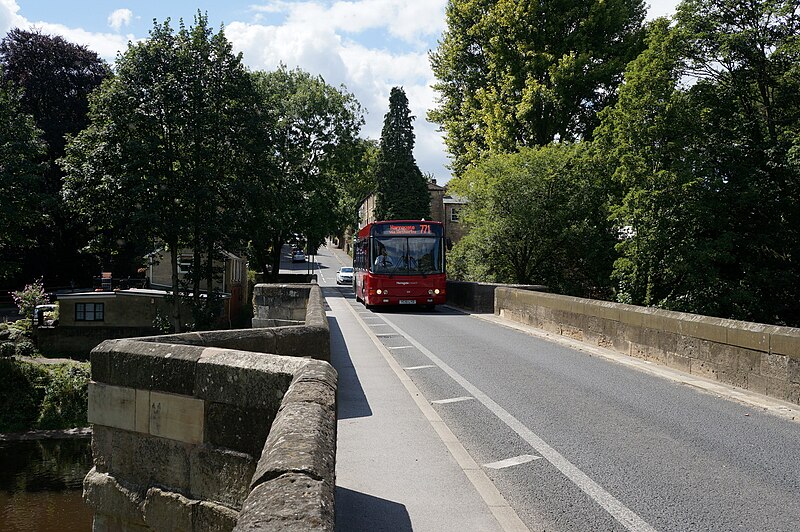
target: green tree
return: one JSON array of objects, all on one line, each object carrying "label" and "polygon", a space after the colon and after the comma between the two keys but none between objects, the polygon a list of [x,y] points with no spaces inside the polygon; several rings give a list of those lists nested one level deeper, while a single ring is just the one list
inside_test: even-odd
[{"label": "green tree", "polygon": [[429,112],[428,119],[442,127],[455,176],[459,176],[486,152],[512,152],[522,147],[544,145],[556,140],[590,139],[598,121],[595,113],[613,102],[626,65],[641,51],[642,23],[646,10],[642,0],[562,0],[549,2],[509,0],[449,0],[446,12],[448,26],[438,48],[429,55],[437,81],[433,86],[440,94],[439,106]]},{"label": "green tree", "polygon": [[399,219],[421,219],[430,217],[430,197],[425,178],[416,163],[413,154],[414,141],[413,120],[408,105],[408,100],[402,88],[393,87],[390,94],[389,110],[385,116],[380,142],[375,178],[377,196],[375,217],[380,220]]},{"label": "green tree", "polygon": [[574,144],[557,144],[536,148],[524,148],[514,154],[498,154],[487,158],[462,176],[450,182],[448,188],[469,200],[459,215],[471,228],[469,234],[456,244],[450,258],[450,274],[468,280],[484,280],[528,284],[544,284],[558,292],[586,296],[608,295],[614,236],[607,221],[606,194],[602,178],[602,163],[587,143]]},{"label": "green tree", "polygon": [[35,126],[33,119],[21,109],[17,91],[0,81],[0,228],[0,280],[7,280],[21,269],[23,252],[35,246],[35,228],[39,225],[46,223],[40,199],[44,168],[40,161],[46,148],[40,138],[40,132]]},{"label": "green tree", "polygon": [[[250,77],[222,32],[211,33],[205,15],[197,14],[194,26],[187,29],[182,22],[176,34],[168,22],[154,24],[148,40],[131,45],[117,60],[115,77],[106,80],[91,102],[90,125],[70,142],[62,164],[66,174],[65,197],[72,207],[95,231],[97,244],[112,248],[117,241],[162,242],[172,253],[172,290],[175,295],[182,293],[178,273],[179,250],[188,245],[194,250],[192,289],[197,303],[200,278],[205,278],[210,288],[214,272],[210,264],[220,248],[236,246],[235,220],[240,218],[236,207],[242,203],[247,176],[256,174],[255,159],[259,141],[256,100]],[[173,317],[176,327],[182,326],[177,297]],[[205,253],[206,265],[199,259]]]},{"label": "green tree", "polygon": [[338,193],[362,157],[363,149],[357,136],[364,121],[359,103],[344,87],[336,88],[325,83],[323,79],[298,69],[290,70],[282,66],[274,72],[258,72],[254,74],[264,121],[261,134],[270,149],[268,159],[263,162],[266,169],[251,186],[249,193],[251,222],[248,227],[251,253],[258,265],[276,278],[279,270],[281,248],[293,233],[302,233],[307,240],[308,250],[312,254],[328,235],[339,231],[343,223],[343,215]]},{"label": "green tree", "polygon": [[37,211],[47,216],[47,222],[38,225],[36,231],[37,245],[24,255],[24,269],[28,275],[45,276],[49,282],[67,282],[72,279],[87,278],[86,272],[94,270],[92,258],[81,255],[79,250],[85,245],[87,238],[83,227],[76,223],[61,201],[60,195],[63,173],[54,162],[63,155],[67,136],[78,133],[87,125],[88,95],[97,88],[110,71],[106,64],[96,53],[57,36],[46,35],[37,30],[23,30],[15,27],[0,42],[0,61],[2,78],[21,92],[20,105],[21,111],[32,116],[45,144],[42,193],[37,199],[41,206]]},{"label": "green tree", "polygon": [[800,175],[793,158],[800,121],[800,57],[796,3],[787,1],[749,3],[690,0],[680,5],[672,29],[666,21],[656,21],[650,33],[648,50],[630,65],[617,107],[604,114],[599,140],[616,161],[616,178],[626,192],[614,210],[618,225],[632,228],[627,239],[618,246],[622,255],[615,268],[621,300],[731,318],[778,323],[800,324],[798,255],[800,251],[798,202],[800,194]]}]

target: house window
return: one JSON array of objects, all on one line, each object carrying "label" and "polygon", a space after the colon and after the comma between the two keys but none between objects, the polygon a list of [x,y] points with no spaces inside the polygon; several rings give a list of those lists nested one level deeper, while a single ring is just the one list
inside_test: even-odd
[{"label": "house window", "polygon": [[75,303],[75,321],[104,321],[104,303]]},{"label": "house window", "polygon": [[452,209],[451,207],[450,217],[450,221],[453,222],[459,222],[459,218],[458,211],[460,210],[454,207]]},{"label": "house window", "polygon": [[192,266],[193,261],[193,257],[184,255],[184,256],[179,257],[178,266],[178,273],[183,275],[187,275],[190,271]]}]

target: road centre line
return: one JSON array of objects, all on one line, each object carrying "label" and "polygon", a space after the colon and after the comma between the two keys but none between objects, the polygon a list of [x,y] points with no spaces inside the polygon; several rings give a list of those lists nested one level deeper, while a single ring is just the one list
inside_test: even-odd
[{"label": "road centre line", "polygon": [[434,368],[437,366],[433,365],[422,365],[420,366],[405,367],[402,369],[407,370],[412,370],[423,369]]},{"label": "road centre line", "polygon": [[[407,346],[385,346],[389,349],[405,349],[412,348],[415,346],[411,346],[409,345]],[[406,369],[408,369],[407,367]]]},{"label": "road centre line", "polygon": [[351,306],[350,310],[363,329],[406,389],[410,396],[472,484],[495,518],[502,529],[507,532],[530,532],[528,528],[509,504],[483,470],[473,459],[423,395],[408,375],[403,370],[383,343],[378,339],[379,335],[370,330],[355,308]]},{"label": "road centre line", "polygon": [[436,400],[431,401],[431,403],[436,404],[447,404],[466,401],[475,399],[473,397],[463,396],[464,397],[459,397],[446,399]]},{"label": "road centre line", "polygon": [[403,330],[387,319],[392,328],[424,354],[435,364],[493,413],[579,488],[627,529],[633,532],[656,532],[655,529],[572,463],[497,403]]},{"label": "road centre line", "polygon": [[484,467],[495,469],[502,469],[542,459],[542,457],[528,454],[524,454],[522,455],[490,463],[484,465]]}]

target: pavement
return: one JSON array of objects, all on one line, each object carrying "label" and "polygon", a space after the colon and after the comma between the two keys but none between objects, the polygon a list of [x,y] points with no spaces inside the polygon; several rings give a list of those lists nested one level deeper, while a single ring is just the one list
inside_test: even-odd
[{"label": "pavement", "polygon": [[335,273],[340,265],[351,265],[351,259],[346,253],[331,246],[321,248],[317,257],[320,264],[320,282],[330,309],[328,314],[331,331],[332,362],[339,374],[336,509],[336,526],[339,531],[429,531],[443,532],[528,530],[479,466],[469,455],[396,361],[367,325],[371,313],[353,299],[352,289],[335,286]]}]

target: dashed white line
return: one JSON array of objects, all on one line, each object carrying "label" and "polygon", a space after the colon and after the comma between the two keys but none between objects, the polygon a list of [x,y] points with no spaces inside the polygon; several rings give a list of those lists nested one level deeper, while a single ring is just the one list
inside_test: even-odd
[{"label": "dashed white line", "polygon": [[414,370],[423,369],[434,368],[437,366],[433,365],[421,365],[419,366],[405,367],[404,370]]},{"label": "dashed white line", "polygon": [[528,454],[524,454],[522,455],[490,463],[484,465],[484,467],[495,469],[501,469],[523,464],[533,461],[542,459],[542,457]]},{"label": "dashed white line", "polygon": [[388,349],[405,349],[412,348],[415,346],[387,346]]},{"label": "dashed white line", "polygon": [[446,399],[436,400],[431,401],[431,403],[436,404],[447,404],[466,401],[475,399],[472,397],[463,396],[465,397],[459,397]]}]

